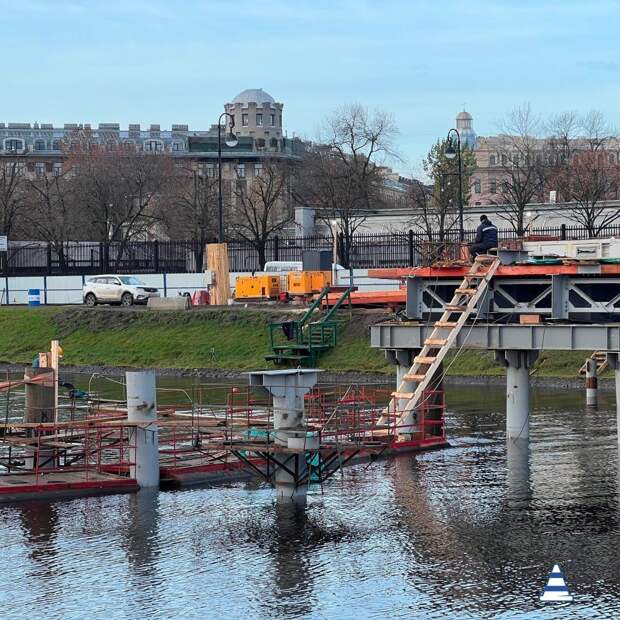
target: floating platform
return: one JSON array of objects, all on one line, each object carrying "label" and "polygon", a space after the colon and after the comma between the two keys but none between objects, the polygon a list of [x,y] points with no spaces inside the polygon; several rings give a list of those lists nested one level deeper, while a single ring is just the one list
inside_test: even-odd
[{"label": "floating platform", "polygon": [[37,499],[50,499],[133,492],[138,491],[138,486],[135,480],[125,477],[111,474],[89,471],[53,471],[48,474],[22,473],[13,473],[0,476],[0,503]]}]

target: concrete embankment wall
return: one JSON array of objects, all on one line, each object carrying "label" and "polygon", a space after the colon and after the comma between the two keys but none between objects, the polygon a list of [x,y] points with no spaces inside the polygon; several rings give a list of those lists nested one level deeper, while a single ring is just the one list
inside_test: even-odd
[{"label": "concrete embankment wall", "polygon": [[[93,275],[68,276],[0,277],[0,304],[28,304],[28,289],[37,289],[41,290],[41,304],[82,304],[82,287],[84,282]],[[141,280],[148,286],[158,288],[163,296],[174,297],[185,292],[191,293],[197,290],[206,288],[206,281],[205,274],[199,273],[181,273],[177,274],[133,274]],[[368,270],[356,269],[354,273],[354,284],[361,290],[367,291],[378,290],[393,290],[398,288],[398,283],[392,280],[382,280],[374,278],[368,278]],[[338,285],[349,285],[349,272],[340,272],[338,278]],[[235,286],[236,278],[241,275],[250,275],[246,273],[230,273],[231,288]]]}]

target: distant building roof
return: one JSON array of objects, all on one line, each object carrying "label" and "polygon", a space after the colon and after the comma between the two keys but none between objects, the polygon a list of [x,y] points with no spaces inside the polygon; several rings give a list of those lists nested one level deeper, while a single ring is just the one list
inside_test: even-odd
[{"label": "distant building roof", "polygon": [[246,105],[250,103],[255,103],[259,104],[266,103],[275,103],[274,98],[262,89],[246,89],[240,93],[233,99],[232,103],[238,103]]},{"label": "distant building roof", "polygon": [[458,120],[473,120],[473,118],[469,113],[464,110],[458,114],[456,118]]}]

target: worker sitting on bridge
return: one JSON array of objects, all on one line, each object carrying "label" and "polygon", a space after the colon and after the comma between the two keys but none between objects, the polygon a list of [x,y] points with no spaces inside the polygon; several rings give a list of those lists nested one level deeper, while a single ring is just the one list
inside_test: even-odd
[{"label": "worker sitting on bridge", "polygon": [[477,255],[485,253],[490,249],[497,247],[498,239],[498,228],[490,221],[486,215],[481,215],[480,220],[481,222],[477,229],[475,241],[469,248],[469,252],[472,260],[476,258]]}]

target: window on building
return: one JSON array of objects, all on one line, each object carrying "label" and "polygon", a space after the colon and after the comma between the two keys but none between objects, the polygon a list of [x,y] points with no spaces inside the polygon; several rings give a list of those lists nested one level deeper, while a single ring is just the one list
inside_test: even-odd
[{"label": "window on building", "polygon": [[478,194],[481,193],[481,183],[479,179],[475,179],[474,182],[474,192]]},{"label": "window on building", "polygon": [[45,175],[46,169],[45,163],[41,162],[36,162],[34,168],[35,174],[40,177],[41,176]]},{"label": "window on building", "polygon": [[612,153],[610,153],[609,156],[609,162],[610,164],[614,164],[615,162],[615,155]]},{"label": "window on building", "polygon": [[4,147],[5,147],[5,151],[14,152],[20,151],[24,149],[24,144],[23,140],[19,139],[6,139]]},{"label": "window on building", "polygon": [[183,143],[179,142],[173,142],[172,146],[172,150],[177,152],[183,150]]},{"label": "window on building", "polygon": [[242,126],[246,127],[247,125],[248,127],[248,114],[242,114]]},{"label": "window on building", "polygon": [[263,114],[261,113],[257,113],[256,116],[256,125],[258,126],[262,126],[263,124]]},{"label": "window on building", "polygon": [[45,141],[41,139],[37,139],[34,143],[34,149],[37,151],[41,151],[46,150],[46,146]]},{"label": "window on building", "polygon": [[57,162],[53,164],[52,168],[52,172],[54,176],[61,176],[62,174],[62,163],[58,162]]},{"label": "window on building", "polygon": [[256,163],[254,167],[255,176],[259,177],[262,176],[263,172],[263,167],[262,163]]},{"label": "window on building", "polygon": [[216,172],[216,165],[211,163],[207,164],[206,165],[206,173],[207,177],[212,178],[215,176]]},{"label": "window on building", "polygon": [[258,138],[256,141],[256,145],[258,149],[264,149],[265,147],[265,139],[263,138]]},{"label": "window on building", "polygon": [[270,124],[271,126],[275,126],[276,120],[276,116],[275,114],[271,114],[270,117]]},{"label": "window on building", "polygon": [[62,140],[58,139],[54,140],[52,145],[52,149],[58,151],[62,150]]},{"label": "window on building", "polygon": [[493,180],[490,181],[490,193],[492,194],[496,194],[497,192],[497,181],[493,179]]},{"label": "window on building", "polygon": [[270,141],[270,147],[274,149],[277,149],[278,145],[278,140],[275,138],[271,138]]},{"label": "window on building", "polygon": [[235,167],[235,171],[238,178],[245,178],[245,164],[237,164]]},{"label": "window on building", "polygon": [[163,143],[159,140],[148,140],[144,142],[144,150],[148,152],[163,152]]},{"label": "window on building", "polygon": [[501,157],[501,161],[502,165],[506,165],[507,163],[507,156],[506,154],[502,154]]},{"label": "window on building", "polygon": [[494,154],[489,156],[489,165],[491,166],[495,166],[496,164],[496,157]]}]

